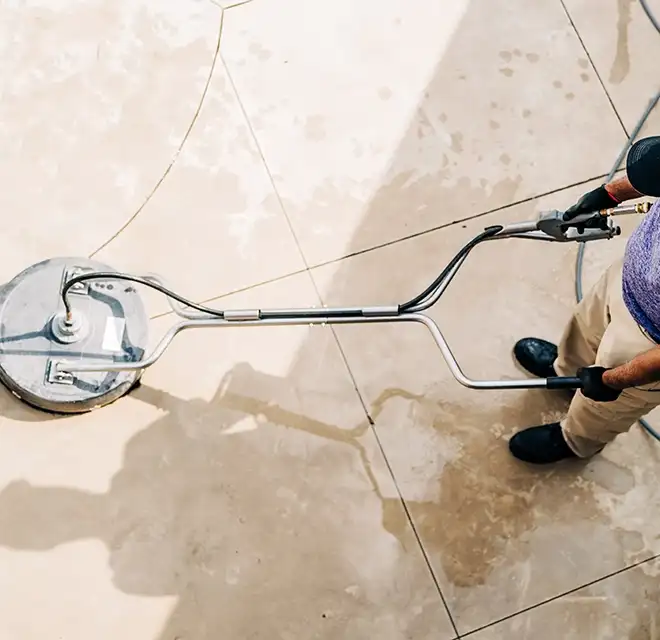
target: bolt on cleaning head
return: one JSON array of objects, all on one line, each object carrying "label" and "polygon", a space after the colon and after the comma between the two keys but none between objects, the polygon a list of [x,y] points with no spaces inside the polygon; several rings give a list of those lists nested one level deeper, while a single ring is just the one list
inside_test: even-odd
[{"label": "bolt on cleaning head", "polygon": [[76,311],[69,313],[62,311],[57,313],[51,318],[50,325],[50,329],[53,336],[57,341],[66,344],[74,343],[84,339],[88,335],[89,329],[89,324],[86,317],[80,312]]}]

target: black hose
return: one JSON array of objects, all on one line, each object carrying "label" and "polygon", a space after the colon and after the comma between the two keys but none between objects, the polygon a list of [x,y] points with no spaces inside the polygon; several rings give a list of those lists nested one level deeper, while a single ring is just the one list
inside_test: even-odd
[{"label": "black hose", "polygon": [[[133,282],[151,288],[180,303],[210,316],[225,319],[225,310],[212,308],[201,304],[196,303],[149,279],[120,272],[93,272],[79,275],[66,282],[62,289],[62,297],[67,315],[71,313],[71,306],[67,295],[70,289],[76,284],[92,280],[105,280],[112,279]],[[304,309],[304,316],[308,318],[341,318],[360,317],[364,315],[363,309],[355,307],[338,309],[314,308]],[[299,310],[269,310],[263,311],[259,310],[259,319],[287,319],[299,317],[303,313]]]},{"label": "black hose", "polygon": [[224,311],[211,308],[193,302],[179,295],[167,288],[146,278],[118,272],[96,272],[79,275],[69,280],[64,284],[62,290],[62,297],[67,315],[71,314],[71,306],[67,295],[70,289],[76,284],[92,280],[106,280],[110,279],[128,281],[143,285],[158,291],[182,304],[204,313],[220,318],[224,318]]},{"label": "black hose", "polygon": [[[93,280],[121,280],[140,284],[155,290],[176,301],[188,307],[210,316],[225,319],[225,310],[212,308],[192,301],[178,294],[164,286],[147,278],[119,272],[94,272],[79,275],[67,281],[62,288],[62,297],[67,315],[71,315],[71,305],[67,295],[70,289],[77,284]],[[407,302],[398,307],[400,313],[404,312],[424,300],[436,290],[460,260],[464,258],[476,245],[500,232],[504,228],[500,225],[489,227],[470,241],[458,252],[441,273],[425,290]],[[315,317],[340,318],[360,317],[364,315],[363,309],[357,307],[336,309],[304,309],[304,315],[310,318]],[[259,310],[259,317],[263,319],[286,319],[299,316],[301,310]]]},{"label": "black hose", "polygon": [[437,278],[422,292],[410,300],[398,306],[401,313],[404,312],[417,305],[423,301],[437,289],[448,276],[456,265],[461,260],[477,245],[481,242],[499,233],[504,228],[500,225],[489,227],[462,247]]}]

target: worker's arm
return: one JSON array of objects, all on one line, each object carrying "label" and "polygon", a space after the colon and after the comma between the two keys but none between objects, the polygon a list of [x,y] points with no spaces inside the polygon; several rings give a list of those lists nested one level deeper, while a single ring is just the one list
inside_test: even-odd
[{"label": "worker's arm", "polygon": [[655,347],[650,350],[634,358],[625,364],[605,371],[602,376],[602,380],[605,385],[614,389],[622,390],[628,388],[646,385],[656,382],[660,382],[660,347]]},{"label": "worker's arm", "polygon": [[610,196],[620,203],[629,200],[638,198],[643,195],[634,189],[627,176],[625,175],[609,182],[604,186]]},{"label": "worker's arm", "polygon": [[564,220],[569,220],[579,215],[584,214],[593,213],[597,211],[614,207],[627,200],[638,198],[642,195],[634,189],[626,176],[622,176],[611,181],[583,195],[578,202],[567,210],[564,215]]}]

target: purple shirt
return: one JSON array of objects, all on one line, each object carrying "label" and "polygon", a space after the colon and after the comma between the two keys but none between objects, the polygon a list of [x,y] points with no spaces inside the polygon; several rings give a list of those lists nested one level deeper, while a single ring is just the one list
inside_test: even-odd
[{"label": "purple shirt", "polygon": [[623,299],[631,315],[656,343],[660,343],[660,199],[654,204],[641,223],[628,240],[623,267]]}]

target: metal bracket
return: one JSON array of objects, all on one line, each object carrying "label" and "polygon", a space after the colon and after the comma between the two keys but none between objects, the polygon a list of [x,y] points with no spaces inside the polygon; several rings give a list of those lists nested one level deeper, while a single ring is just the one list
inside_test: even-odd
[{"label": "metal bracket", "polygon": [[46,371],[46,379],[48,383],[64,385],[74,385],[75,377],[72,372],[63,371],[58,368],[59,363],[60,362],[52,359],[48,361]]},{"label": "metal bracket", "polygon": [[[67,282],[76,277],[93,271],[92,269],[80,267],[71,267],[65,271],[62,286],[63,287]],[[88,295],[89,291],[89,282],[80,282],[73,285],[69,290],[70,294],[83,295],[81,296]]]}]

